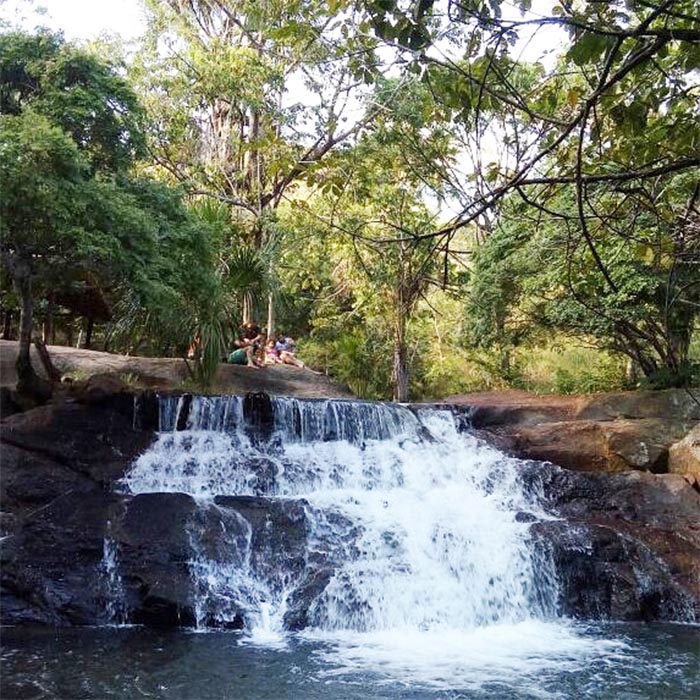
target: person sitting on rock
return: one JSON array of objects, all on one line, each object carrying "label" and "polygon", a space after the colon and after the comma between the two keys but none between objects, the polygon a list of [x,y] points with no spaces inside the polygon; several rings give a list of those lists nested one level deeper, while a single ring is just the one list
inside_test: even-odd
[{"label": "person sitting on rock", "polygon": [[258,324],[253,321],[245,322],[241,327],[241,332],[240,337],[242,341],[253,346],[255,352],[257,352],[261,346],[264,339],[264,337]]},{"label": "person sitting on rock", "polygon": [[264,362],[266,366],[280,363],[282,362],[276,349],[276,343],[274,339],[271,339],[267,341],[265,353]]},{"label": "person sitting on rock", "polygon": [[237,348],[228,356],[227,361],[232,364],[243,365],[257,368],[263,365],[257,360],[256,355],[262,339],[262,335],[259,328],[255,322],[247,322],[242,325],[240,335],[235,341]]},{"label": "person sitting on rock", "polygon": [[228,355],[227,362],[231,364],[252,367],[257,369],[259,366],[255,358],[252,344],[243,347],[239,347]]},{"label": "person sitting on rock", "polygon": [[295,356],[295,344],[293,339],[282,334],[278,334],[275,346],[280,362],[286,364],[292,365],[297,367],[304,368],[305,364]]}]

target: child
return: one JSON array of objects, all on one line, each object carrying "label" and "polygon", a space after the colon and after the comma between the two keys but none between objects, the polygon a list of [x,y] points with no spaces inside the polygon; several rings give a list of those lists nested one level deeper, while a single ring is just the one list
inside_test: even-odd
[{"label": "child", "polygon": [[264,364],[267,366],[268,365],[276,364],[281,362],[276,348],[275,339],[271,339],[266,343],[266,348],[264,360]]}]

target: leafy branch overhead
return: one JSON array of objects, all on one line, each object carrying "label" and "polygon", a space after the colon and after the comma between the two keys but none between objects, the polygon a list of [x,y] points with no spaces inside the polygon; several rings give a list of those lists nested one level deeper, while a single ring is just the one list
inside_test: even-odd
[{"label": "leafy branch overhead", "polygon": [[[497,114],[514,114],[518,119],[502,122],[502,142],[510,145],[506,160],[493,174],[485,192],[453,179],[452,184],[461,192],[463,207],[450,223],[433,236],[476,221],[508,195],[524,188],[536,190],[531,197],[535,202],[546,201],[559,185],[574,184],[582,201],[589,183],[632,181],[638,184],[666,175],[697,169],[700,164],[700,121],[698,73],[700,66],[700,18],[694,1],[655,2],[565,3],[554,6],[551,16],[504,17],[502,2],[446,2],[412,3],[409,12],[389,0],[368,3],[378,34],[398,48],[430,87],[438,104],[457,122],[473,127]],[[535,64],[536,80],[522,78],[522,65],[510,59],[514,43],[554,27],[568,34],[569,49],[550,72]],[[522,12],[530,10],[530,2],[519,2]],[[423,37],[416,47],[416,36]],[[408,26],[414,33],[407,37]]]}]

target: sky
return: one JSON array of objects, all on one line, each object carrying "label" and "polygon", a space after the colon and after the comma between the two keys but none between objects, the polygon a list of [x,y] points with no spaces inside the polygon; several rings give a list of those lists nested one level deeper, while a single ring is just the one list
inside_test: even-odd
[{"label": "sky", "polygon": [[[29,30],[33,29],[37,26],[44,26],[64,32],[66,38],[73,40],[93,40],[102,34],[119,34],[126,40],[138,38],[145,30],[145,19],[139,0],[37,0],[33,3],[29,0],[0,0],[0,18]],[[45,9],[45,14],[40,13],[41,8]]]},{"label": "sky", "polygon": [[[125,40],[137,39],[145,30],[145,17],[139,0],[0,0],[0,18],[30,30],[39,25],[62,31],[69,40],[92,40],[103,34],[119,34]],[[563,39],[549,31],[539,33],[532,42],[521,41],[519,47],[523,48],[523,58],[530,60],[541,60],[548,50],[556,49]],[[530,16],[545,15],[550,13],[555,0],[533,0]],[[503,7],[505,17],[521,18],[512,0],[504,0]],[[41,15],[37,10],[46,12]]]}]

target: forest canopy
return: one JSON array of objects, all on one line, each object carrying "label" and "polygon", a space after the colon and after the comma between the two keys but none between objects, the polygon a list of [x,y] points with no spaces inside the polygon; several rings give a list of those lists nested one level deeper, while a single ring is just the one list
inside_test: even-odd
[{"label": "forest canopy", "polygon": [[182,356],[198,338],[193,380],[208,383],[241,322],[256,319],[271,337],[280,330],[299,339],[299,355],[366,398],[422,399],[499,386],[566,392],[637,386],[684,386],[700,382],[700,16],[696,0],[592,1],[542,5],[523,1],[267,0],[143,0],[149,28],[129,54],[109,40],[78,45],[44,29],[30,33],[7,27],[0,33],[0,217],[4,336],[20,339],[19,376],[28,386],[37,381],[28,358],[31,336],[39,332],[45,341],[149,355]]}]

